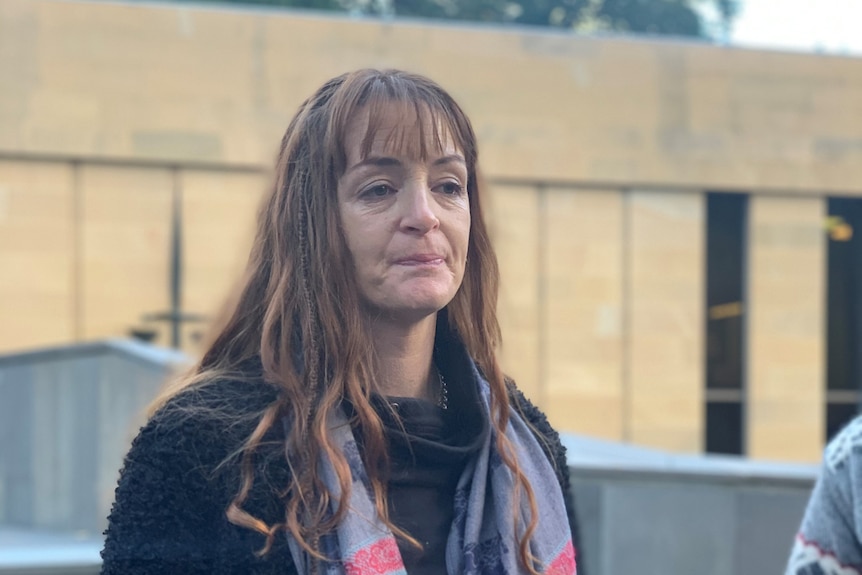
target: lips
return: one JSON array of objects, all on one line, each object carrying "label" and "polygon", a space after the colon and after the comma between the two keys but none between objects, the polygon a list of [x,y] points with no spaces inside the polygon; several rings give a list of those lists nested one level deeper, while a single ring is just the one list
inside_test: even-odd
[{"label": "lips", "polygon": [[443,255],[431,253],[424,253],[420,254],[413,254],[398,259],[394,262],[398,265],[414,266],[435,265],[442,264],[445,260]]}]

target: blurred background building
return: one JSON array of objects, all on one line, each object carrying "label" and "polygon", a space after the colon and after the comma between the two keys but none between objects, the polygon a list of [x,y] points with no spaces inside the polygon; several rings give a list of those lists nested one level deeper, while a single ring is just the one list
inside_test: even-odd
[{"label": "blurred background building", "polygon": [[259,199],[272,180],[270,172],[280,138],[298,104],[327,78],[358,67],[398,67],[426,74],[454,93],[475,123],[489,195],[490,220],[502,269],[503,366],[561,430],[672,451],[740,454],[761,459],[816,462],[828,436],[857,412],[862,361],[862,251],[862,58],[747,50],[693,41],[578,36],[552,29],[379,19],[203,5],[6,0],[0,1],[0,353],[129,335],[192,353],[242,268]]}]

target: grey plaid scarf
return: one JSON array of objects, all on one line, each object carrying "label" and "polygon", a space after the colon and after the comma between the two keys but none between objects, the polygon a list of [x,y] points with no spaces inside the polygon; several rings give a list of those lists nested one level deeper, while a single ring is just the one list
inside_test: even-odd
[{"label": "grey plaid scarf", "polygon": [[[455,495],[455,513],[446,548],[446,571],[452,575],[515,575],[525,572],[518,559],[518,541],[513,520],[514,496],[514,479],[497,451],[493,426],[481,449],[468,463],[458,483]],[[348,513],[335,531],[324,536],[320,542],[320,551],[328,560],[316,561],[305,552],[292,536],[288,535],[291,554],[299,574],[305,575],[315,572],[328,575],[397,575],[406,573],[394,536],[378,518],[357,444],[345,415],[339,411],[332,418],[330,430],[335,441],[345,455],[353,476]],[[536,570],[549,575],[576,575],[576,559],[562,494],[555,472],[530,429],[513,410],[505,434],[516,450],[520,467],[532,486],[538,510],[538,525],[529,545]],[[333,496],[333,510],[341,495],[336,474],[328,459],[319,462],[322,480]],[[478,382],[481,405],[486,414],[490,414],[490,387],[471,361],[474,380]],[[520,501],[521,517],[529,517],[528,503]]]}]

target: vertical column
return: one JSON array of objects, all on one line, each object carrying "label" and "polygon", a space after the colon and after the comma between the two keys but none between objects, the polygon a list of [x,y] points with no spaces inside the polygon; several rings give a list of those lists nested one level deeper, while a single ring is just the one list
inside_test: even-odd
[{"label": "vertical column", "polygon": [[33,162],[0,161],[0,271],[0,352],[68,342],[74,338],[74,303],[73,269],[74,263],[72,169],[70,164]]},{"label": "vertical column", "polygon": [[824,439],[825,319],[824,298],[826,263],[824,224],[825,204],[823,199],[761,196],[752,196],[750,207],[750,262],[748,271],[749,333],[747,376],[747,452],[751,457],[815,462],[820,457]]},{"label": "vertical column", "polygon": [[501,280],[498,311],[503,337],[501,356],[502,367],[507,374],[514,378],[520,389],[535,403],[541,404],[543,400],[540,363],[540,322],[539,305],[540,265],[539,248],[539,190],[531,187],[496,186],[489,197],[488,221],[495,249],[499,260]]},{"label": "vertical column", "polygon": [[[169,170],[94,166],[82,166],[80,176],[82,200],[82,309],[83,337],[88,339],[127,336],[130,328],[140,326],[144,314],[166,311],[169,305],[169,249],[171,220],[172,178]],[[154,328],[167,334],[165,324],[154,324]],[[158,339],[157,343],[166,344],[167,339]]]},{"label": "vertical column", "polygon": [[542,232],[545,284],[542,302],[544,345],[542,356],[545,374],[545,407],[550,420],[558,429],[618,440],[622,438],[624,405],[623,389],[622,304],[623,206],[621,193],[617,191],[601,191],[548,189],[545,205],[544,228]]},{"label": "vertical column", "polygon": [[626,439],[640,444],[681,451],[699,451],[703,443],[703,403],[704,375],[703,352],[704,330],[704,196],[700,193],[632,191],[627,199],[627,273],[625,295],[627,302],[627,361],[624,387],[629,401],[626,425]]}]

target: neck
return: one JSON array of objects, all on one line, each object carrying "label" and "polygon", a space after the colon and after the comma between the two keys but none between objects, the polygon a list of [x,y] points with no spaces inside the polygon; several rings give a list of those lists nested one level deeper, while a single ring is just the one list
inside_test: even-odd
[{"label": "neck", "polygon": [[417,322],[407,325],[388,322],[378,319],[372,322],[371,329],[377,357],[375,377],[378,392],[386,396],[422,398],[436,402],[440,392],[435,368],[433,364],[433,351],[436,328],[436,313]]}]

